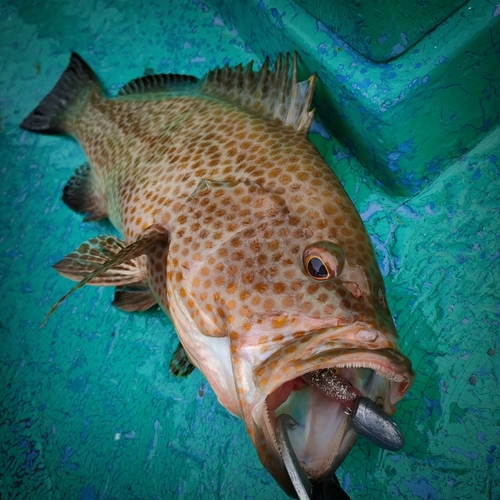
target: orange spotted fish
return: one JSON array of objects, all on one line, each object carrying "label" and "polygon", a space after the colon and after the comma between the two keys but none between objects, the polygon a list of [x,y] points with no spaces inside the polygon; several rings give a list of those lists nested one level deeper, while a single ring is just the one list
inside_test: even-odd
[{"label": "orange spotted fish", "polygon": [[116,287],[114,306],[129,311],[143,311],[158,303],[173,322],[181,342],[170,369],[184,375],[196,366],[205,374],[223,407],[243,420],[262,463],[287,493],[295,495],[276,438],[277,416],[287,413],[299,424],[289,437],[301,467],[313,482],[329,476],[343,460],[359,435],[350,424],[349,407],[334,384],[330,393],[312,379],[335,377],[348,392],[375,402],[389,417],[415,378],[408,358],[398,351],[397,333],[387,305],[384,285],[370,240],[356,210],[337,178],[306,136],[314,116],[310,108],[316,78],[297,83],[297,58],[279,57],[272,70],[267,60],[257,73],[251,66],[211,70],[203,80],[183,75],[157,75],[134,79],[113,98],[106,97],[93,71],[74,53],[69,65],[51,92],[23,122],[21,127],[34,132],[72,135],[83,147],[89,162],[78,169],[64,190],[63,201],[75,211],[86,215],[86,220],[109,218],[125,239],[108,234],[90,239],[54,267],[60,274],[79,282],[73,290],[84,284]]}]

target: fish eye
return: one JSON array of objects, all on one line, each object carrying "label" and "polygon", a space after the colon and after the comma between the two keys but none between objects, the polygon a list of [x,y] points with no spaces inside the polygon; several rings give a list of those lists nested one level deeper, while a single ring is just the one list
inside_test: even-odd
[{"label": "fish eye", "polygon": [[340,246],[330,242],[321,241],[308,246],[305,250],[303,256],[304,267],[310,277],[318,281],[325,281],[336,278],[340,275],[343,269],[345,260],[344,252]]},{"label": "fish eye", "polygon": [[307,270],[310,276],[316,279],[325,280],[329,278],[329,273],[327,268],[325,264],[319,257],[315,256],[311,256],[307,263]]}]

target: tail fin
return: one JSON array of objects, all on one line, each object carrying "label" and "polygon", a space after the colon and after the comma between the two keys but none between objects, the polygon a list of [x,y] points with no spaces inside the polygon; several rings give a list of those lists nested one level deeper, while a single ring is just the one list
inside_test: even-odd
[{"label": "tail fin", "polygon": [[67,113],[76,111],[75,106],[82,102],[81,98],[85,92],[92,88],[100,88],[98,80],[92,69],[88,66],[82,58],[75,53],[72,53],[69,64],[52,90],[24,120],[21,124],[21,127],[29,131],[47,134],[60,134],[66,132],[64,125],[64,118]]}]

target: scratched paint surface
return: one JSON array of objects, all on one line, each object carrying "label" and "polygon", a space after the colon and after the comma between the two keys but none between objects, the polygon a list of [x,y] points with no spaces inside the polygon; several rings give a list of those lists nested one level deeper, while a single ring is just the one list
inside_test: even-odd
[{"label": "scratched paint surface", "polygon": [[384,62],[392,59],[407,50],[464,4],[466,0],[449,0],[409,2],[402,0],[367,0],[363,2],[341,1],[324,2],[320,0],[297,0],[296,3],[312,14],[331,30],[363,56],[373,61]]},{"label": "scratched paint surface", "polygon": [[[50,307],[70,286],[49,267],[89,237],[113,230],[107,223],[84,223],[59,200],[64,184],[84,158],[77,145],[68,139],[36,136],[19,130],[18,124],[55,83],[74,49],[90,62],[110,93],[146,71],[203,74],[212,66],[263,59],[252,40],[210,5],[197,1],[173,4],[147,3],[69,2],[62,7],[55,1],[2,3],[0,7],[0,101],[1,125],[0,270],[2,315],[0,322],[0,498],[158,499],[163,498],[286,498],[259,463],[241,422],[223,410],[199,371],[183,381],[170,377],[167,366],[177,341],[170,323],[160,312],[129,314],[111,308],[112,290],[89,288],[79,291],[59,309],[43,330],[38,327]],[[388,453],[360,440],[337,473],[352,499],[393,498],[417,499],[500,498],[499,407],[499,276],[500,126],[492,126],[479,143],[443,169],[415,195],[395,198],[375,182],[375,178],[319,123],[315,124],[310,137],[344,183],[371,233],[388,289],[388,299],[401,334],[401,349],[412,358],[417,374],[415,385],[400,406],[397,418],[408,442],[401,453]]]}]

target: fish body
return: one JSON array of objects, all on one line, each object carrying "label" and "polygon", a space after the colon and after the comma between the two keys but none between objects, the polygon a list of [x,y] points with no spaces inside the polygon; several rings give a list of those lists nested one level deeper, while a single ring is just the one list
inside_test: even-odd
[{"label": "fish body", "polygon": [[89,240],[54,267],[62,274],[81,283],[116,286],[115,304],[125,310],[144,310],[158,303],[173,322],[182,346],[177,359],[187,372],[193,362],[207,378],[222,405],[244,421],[262,463],[289,494],[294,494],[275,439],[276,416],[286,412],[300,424],[289,436],[302,467],[313,481],[328,477],[343,460],[357,439],[341,404],[306,382],[308,373],[329,368],[364,396],[374,400],[390,416],[414,380],[410,361],[398,350],[396,329],[387,305],[383,281],[368,234],[357,212],[334,173],[306,137],[313,115],[309,110],[315,78],[298,84],[296,77],[296,59],[280,58],[272,71],[267,63],[256,73],[251,66],[213,70],[202,80],[180,75],[149,76],[132,81],[114,98],[106,97],[91,69],[75,54],[53,91],[21,125],[29,131],[70,134],[81,144],[90,163],[80,168],[66,186],[63,199],[70,207],[94,220],[108,217],[125,240],[107,235]]}]

